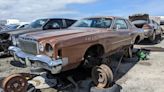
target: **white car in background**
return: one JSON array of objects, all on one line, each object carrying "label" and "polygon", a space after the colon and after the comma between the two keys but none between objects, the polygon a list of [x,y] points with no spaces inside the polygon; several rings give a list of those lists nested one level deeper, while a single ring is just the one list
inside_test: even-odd
[{"label": "white car in background", "polygon": [[138,28],[142,28],[144,31],[145,38],[147,38],[151,41],[149,42],[155,43],[159,43],[161,39],[162,35],[162,33],[161,28],[159,24],[160,21],[158,17],[150,17],[149,14],[135,14],[130,16],[129,15],[129,19],[132,23],[133,24]]}]

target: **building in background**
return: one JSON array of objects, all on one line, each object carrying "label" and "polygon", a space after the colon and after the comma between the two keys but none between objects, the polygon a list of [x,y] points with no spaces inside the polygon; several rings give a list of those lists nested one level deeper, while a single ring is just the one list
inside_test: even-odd
[{"label": "building in background", "polygon": [[0,25],[5,25],[16,24],[20,24],[20,21],[16,19],[9,19],[5,20],[0,20]]},{"label": "building in background", "polygon": [[5,20],[0,20],[0,31],[4,30],[2,31],[10,30],[14,30],[18,28],[20,28],[26,26],[26,24],[30,24],[27,22],[21,22],[20,20],[16,19],[7,19]]}]

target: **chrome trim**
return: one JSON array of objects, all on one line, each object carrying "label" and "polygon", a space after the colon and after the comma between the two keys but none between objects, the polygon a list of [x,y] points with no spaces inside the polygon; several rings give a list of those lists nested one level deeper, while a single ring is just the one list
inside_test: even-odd
[{"label": "chrome trim", "polygon": [[63,61],[62,59],[54,60],[47,56],[43,55],[34,55],[25,53],[19,48],[14,46],[10,46],[9,48],[9,52],[10,50],[13,54],[15,59],[16,58],[19,62],[21,62],[25,64],[29,67],[39,67],[50,71],[54,74],[59,73],[61,71],[62,67]]},{"label": "chrome trim", "polygon": [[127,38],[129,39],[126,39],[114,42],[111,44],[116,44],[126,41],[131,40],[131,38]]},{"label": "chrome trim", "polygon": [[23,41],[32,42],[36,44],[37,54],[39,54],[39,44],[35,39],[31,38],[19,37],[18,39],[18,43],[20,40]]}]

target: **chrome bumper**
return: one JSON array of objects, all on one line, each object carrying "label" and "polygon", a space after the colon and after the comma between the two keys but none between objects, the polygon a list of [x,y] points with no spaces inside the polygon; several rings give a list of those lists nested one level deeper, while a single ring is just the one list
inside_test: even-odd
[{"label": "chrome bumper", "polygon": [[19,62],[23,63],[29,67],[37,67],[45,69],[51,71],[52,74],[56,74],[60,72],[61,71],[63,62],[62,59],[54,60],[47,56],[43,55],[35,55],[37,56],[25,53],[19,48],[14,46],[10,46],[9,49],[9,51],[13,54],[14,58],[16,61],[21,61]]}]

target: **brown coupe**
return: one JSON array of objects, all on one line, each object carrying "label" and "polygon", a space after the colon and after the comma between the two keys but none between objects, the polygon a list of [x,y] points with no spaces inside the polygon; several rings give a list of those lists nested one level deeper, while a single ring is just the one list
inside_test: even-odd
[{"label": "brown coupe", "polygon": [[[137,41],[141,40],[140,34],[137,28],[135,27],[126,19],[118,17],[92,17],[90,18],[85,18],[76,22],[73,26],[67,29],[45,32],[40,32],[28,33],[20,36],[19,39],[19,47],[14,47],[12,46],[8,49],[13,52],[14,58],[27,65],[42,68],[48,71],[51,71],[52,74],[56,74],[62,72],[60,71],[65,71],[76,68],[80,65],[84,65],[85,67],[89,67],[91,68],[95,66],[100,65],[105,63],[102,59],[122,49],[128,50],[129,54],[130,57],[131,55],[130,50],[134,43]],[[108,80],[109,78],[112,80],[112,73],[110,71],[110,77],[108,75]],[[108,68],[104,65],[100,67],[105,67],[109,70],[106,72],[109,72],[111,68]]]}]

